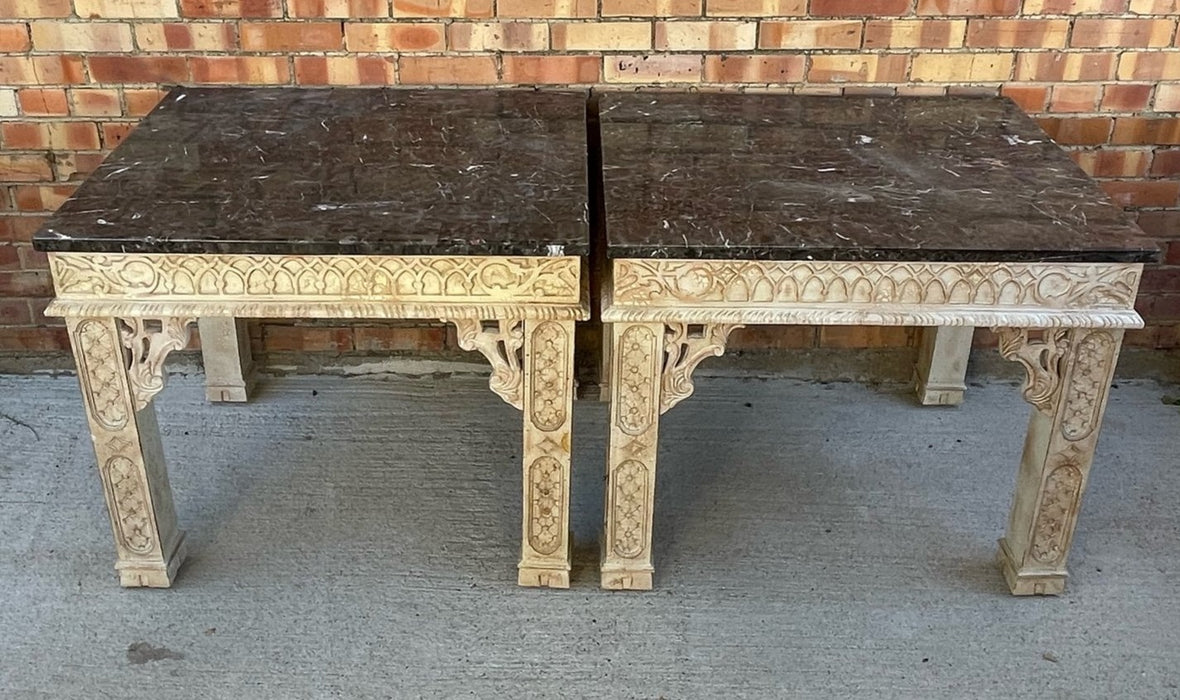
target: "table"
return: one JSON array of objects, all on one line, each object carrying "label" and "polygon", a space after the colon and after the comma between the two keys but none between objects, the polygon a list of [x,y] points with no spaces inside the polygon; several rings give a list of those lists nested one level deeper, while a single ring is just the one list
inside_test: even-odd
[{"label": "table", "polygon": [[652,524],[659,416],[693,393],[692,373],[704,358],[723,354],[729,332],[744,324],[848,324],[995,329],[1002,355],[1023,365],[1027,376],[1021,395],[1033,406],[1009,522],[997,557],[1013,594],[1055,594],[1065,587],[1066,562],[1124,330],[1143,324],[1133,307],[1143,264],[1157,259],[1158,251],[1046,135],[1010,101],[993,98],[901,98],[647,93],[602,95],[600,109],[608,281],[602,295],[602,321],[611,325],[608,358],[611,406],[602,580],[607,589],[649,589],[652,585]]},{"label": "table", "polygon": [[235,318],[441,319],[456,325],[460,347],[481,352],[492,363],[491,389],[523,413],[523,518],[519,584],[566,588],[569,577],[568,503],[574,322],[589,315],[584,256],[588,253],[585,94],[574,92],[257,88],[174,89],[35,235],[34,246],[48,254],[57,297],[46,313],[66,318],[116,544],[118,575],[123,586],[169,587],[185,554],[184,535],[177,525],[152,400],[164,385],[164,357],[188,343],[192,322],[211,320],[224,333],[233,333]]}]

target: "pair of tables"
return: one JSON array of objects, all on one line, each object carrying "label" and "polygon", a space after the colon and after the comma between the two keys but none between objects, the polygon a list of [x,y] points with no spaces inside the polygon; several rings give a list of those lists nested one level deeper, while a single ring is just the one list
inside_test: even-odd
[{"label": "pair of tables", "polygon": [[692,372],[704,358],[723,354],[730,331],[746,324],[847,324],[921,326],[927,330],[918,375],[928,399],[954,395],[955,353],[975,325],[996,328],[1002,353],[1028,371],[1023,396],[1034,406],[1009,525],[998,556],[1013,594],[1055,594],[1063,589],[1068,551],[1124,329],[1142,325],[1133,307],[1143,263],[1157,259],[1157,251],[1035,125],[1006,100],[961,98],[902,99],[715,94],[546,92],[366,89],[175,89],[35,235],[34,245],[48,252],[57,298],[46,313],[66,317],[115,539],[122,585],[169,587],[184,556],[184,538],[174,515],[152,399],[163,387],[163,359],[188,343],[192,323],[200,322],[212,399],[244,400],[247,389],[239,318],[438,318],[456,325],[460,347],[482,353],[492,365],[490,388],[523,413],[521,586],[569,586],[569,495],[575,323],[590,318],[591,283],[601,296],[603,375],[612,402],[601,570],[605,589],[652,588],[652,530],[659,416],[693,393]]}]

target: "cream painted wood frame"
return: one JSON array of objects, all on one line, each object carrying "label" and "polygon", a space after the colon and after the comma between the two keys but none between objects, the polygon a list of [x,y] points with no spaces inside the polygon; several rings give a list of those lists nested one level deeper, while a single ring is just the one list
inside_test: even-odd
[{"label": "cream painted wood frame", "polygon": [[177,526],[152,399],[164,386],[163,362],[168,353],[187,345],[192,323],[213,318],[215,330],[230,334],[236,318],[439,319],[456,324],[460,347],[481,352],[492,364],[490,387],[509,404],[523,411],[523,521],[519,584],[568,588],[570,564],[569,501],[574,322],[588,317],[588,293],[580,257],[444,256],[335,256],[53,253],[48,255],[57,297],[45,313],[66,318],[116,544],[118,573],[123,586],[170,587],[185,554],[184,535]]},{"label": "cream painted wood frame", "polygon": [[1133,306],[1142,270],[1142,264],[863,262],[614,259],[603,298],[603,322],[610,325],[608,358],[611,398],[610,436],[601,570],[603,588],[644,590],[652,588],[652,525],[659,416],[693,393],[692,372],[703,359],[723,354],[730,331],[747,324],[878,325],[956,328],[992,327],[999,336],[1001,355],[1022,364],[1027,373],[1022,395],[1033,407],[1007,532],[1000,542],[998,561],[1009,588],[1015,595],[1056,594],[1064,591],[1067,558],[1124,330],[1143,326]]}]

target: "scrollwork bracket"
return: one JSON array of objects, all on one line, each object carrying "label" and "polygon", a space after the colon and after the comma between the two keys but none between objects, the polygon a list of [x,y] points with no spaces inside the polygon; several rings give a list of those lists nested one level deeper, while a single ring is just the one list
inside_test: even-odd
[{"label": "scrollwork bracket", "polygon": [[485,356],[492,366],[492,373],[488,387],[506,402],[518,409],[523,409],[523,376],[520,352],[524,342],[523,320],[486,321],[475,319],[456,319],[448,321],[456,325],[459,346],[466,351],[478,351]]},{"label": "scrollwork bracket", "polygon": [[705,324],[667,323],[666,327],[665,346],[666,357],[661,380],[660,413],[665,413],[671,408],[691,395],[694,390],[692,374],[701,361],[710,356],[721,356],[724,352],[729,334],[741,325],[737,324]]},{"label": "scrollwork bracket", "polygon": [[1061,373],[1060,364],[1069,347],[1069,329],[1050,329],[1039,331],[1040,337],[1035,339],[1029,334],[1038,332],[1025,328],[994,328],[993,332],[998,336],[1000,354],[1006,359],[1018,362],[1025,368],[1026,378],[1022,394],[1025,400],[1041,411],[1047,412],[1052,410],[1053,402],[1060,385]]},{"label": "scrollwork bracket", "polygon": [[163,363],[170,352],[186,347],[191,337],[191,324],[196,322],[197,318],[177,317],[158,318],[117,318],[122,345],[129,351],[127,357],[127,371],[136,411],[143,410],[164,387]]}]

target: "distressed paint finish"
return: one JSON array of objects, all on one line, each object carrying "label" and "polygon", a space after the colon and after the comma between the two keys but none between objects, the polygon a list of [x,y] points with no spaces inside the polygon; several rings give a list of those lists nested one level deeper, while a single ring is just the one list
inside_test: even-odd
[{"label": "distressed paint finish", "polygon": [[127,371],[131,353],[124,347],[120,322],[114,319],[73,317],[65,319],[76,361],[88,420],[116,546],[116,566],[121,584],[126,587],[170,587],[185,556],[184,533],[178,529],[154,410],[149,397],[144,406],[137,410],[134,386]]},{"label": "distressed paint finish", "polygon": [[[1067,573],[1066,563],[1098,437],[1099,430],[1124,331],[1104,329],[1077,329],[1069,331],[1064,339],[1065,350],[1052,368],[1032,370],[1026,384],[1032,386],[1037,372],[1056,371],[1060,377],[1049,397],[1035,402],[1021,463],[1007,533],[1001,541],[997,559],[1011,591],[1017,595],[1059,594],[1063,592]],[[1026,339],[1028,335],[1001,328],[1001,335]]]},{"label": "distressed paint finish", "polygon": [[524,330],[523,437],[524,496],[523,501],[523,534],[518,576],[519,585],[559,588],[568,588],[571,544],[569,521],[571,447],[574,345],[574,323],[570,321],[526,321]]}]

